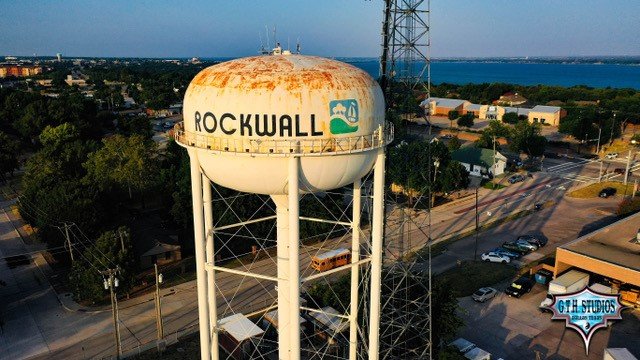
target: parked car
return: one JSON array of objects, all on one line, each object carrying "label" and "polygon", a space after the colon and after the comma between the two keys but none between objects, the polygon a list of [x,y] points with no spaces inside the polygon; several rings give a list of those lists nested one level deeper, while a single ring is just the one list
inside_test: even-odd
[{"label": "parked car", "polygon": [[512,261],[511,260],[508,256],[499,254],[494,252],[486,252],[488,253],[484,253],[480,256],[483,261],[501,263],[509,263]]},{"label": "parked car", "polygon": [[497,253],[497,254],[506,256],[512,259],[513,260],[519,259],[522,255],[520,253],[512,251],[507,250],[503,248],[498,247],[490,251]]},{"label": "parked car", "polygon": [[605,155],[605,158],[608,159],[614,159],[618,157],[618,153],[613,152],[615,153],[610,153]]},{"label": "parked car", "polygon": [[169,129],[173,128],[174,124],[174,123],[170,121],[167,121],[163,123],[163,128],[168,130]]},{"label": "parked car", "polygon": [[504,242],[501,247],[507,250],[517,252],[523,255],[528,253],[532,251],[528,248],[520,245],[515,242]]},{"label": "parked car", "polygon": [[496,296],[497,292],[497,290],[493,288],[489,287],[483,287],[478,290],[473,294],[472,295],[472,299],[478,302],[484,302]]},{"label": "parked car", "polygon": [[513,282],[505,291],[508,296],[513,297],[519,298],[526,293],[530,292],[534,284],[534,280],[528,277],[523,276]]},{"label": "parked car", "polygon": [[518,182],[521,182],[525,180],[525,178],[523,175],[517,174],[515,175],[511,175],[513,176],[509,177],[508,181],[510,184],[514,184]]},{"label": "parked car", "polygon": [[517,240],[523,240],[538,247],[538,248],[543,247],[547,244],[547,239],[540,236],[530,235],[523,235],[519,236]]},{"label": "parked car", "polygon": [[599,197],[603,198],[607,198],[610,196],[614,196],[617,191],[616,189],[611,187],[607,187],[607,188],[602,189],[599,194]]},{"label": "parked car", "polygon": [[518,238],[515,242],[516,244],[521,246],[527,249],[529,249],[529,251],[534,251],[538,250],[538,246],[533,244],[526,240]]}]

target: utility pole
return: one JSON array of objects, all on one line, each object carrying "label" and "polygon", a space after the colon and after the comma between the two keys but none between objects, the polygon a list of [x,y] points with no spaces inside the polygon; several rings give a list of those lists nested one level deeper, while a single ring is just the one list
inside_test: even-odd
[{"label": "utility pole", "polygon": [[609,145],[613,145],[612,144],[614,140],[614,129],[616,117],[616,113],[614,111],[613,116],[613,118],[611,130],[610,137],[610,141]]},{"label": "utility pole", "polygon": [[[119,228],[118,231],[118,232],[120,239],[122,253],[126,252],[125,251],[124,240],[123,236],[122,231],[121,232]],[[126,231],[125,234],[126,236]]]},{"label": "utility pole", "polygon": [[631,162],[632,151],[630,149],[628,153],[627,161],[624,178],[624,185],[627,185],[628,181],[628,177],[630,168]]},{"label": "utility pole", "polygon": [[154,264],[156,284],[156,314],[157,332],[158,340],[163,340],[163,325],[161,307],[161,300],[160,295],[159,284],[161,284],[163,280],[162,274],[158,273],[158,264]]},{"label": "utility pole", "polygon": [[69,224],[67,223],[64,224],[65,230],[65,234],[69,250],[70,256],[72,263],[75,261],[73,252],[72,245],[69,234],[69,229],[68,231]]},{"label": "utility pole", "polygon": [[116,267],[116,269],[108,269],[102,273],[109,278],[104,280],[104,286],[105,290],[110,290],[111,302],[115,333],[116,353],[116,358],[120,359],[122,354],[122,350],[120,338],[119,325],[119,319],[117,303],[117,297],[115,292],[115,288],[119,287],[119,281],[115,274],[119,271],[119,267]]},{"label": "utility pole", "polygon": [[475,236],[474,257],[474,261],[477,260],[477,256],[478,238],[479,224],[478,203],[478,191],[479,187],[480,186],[476,187],[475,196]]},{"label": "utility pole", "polygon": [[601,182],[602,181],[603,171],[603,161],[604,160],[600,159],[600,166],[598,182]]},{"label": "utility pole", "polygon": [[602,129],[599,125],[599,133],[597,143],[596,155],[599,154],[600,145],[601,137],[601,131]]},{"label": "utility pole", "polygon": [[[491,173],[493,178],[495,178],[495,173],[496,169],[495,165],[496,161],[496,137],[494,134],[493,139],[493,156],[492,173]],[[494,190],[495,188],[495,181],[494,183],[492,178],[493,186]]]}]

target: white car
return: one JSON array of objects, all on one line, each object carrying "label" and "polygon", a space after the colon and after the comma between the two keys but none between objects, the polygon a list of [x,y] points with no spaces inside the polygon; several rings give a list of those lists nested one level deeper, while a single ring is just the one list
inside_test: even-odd
[{"label": "white car", "polygon": [[618,153],[608,153],[610,154],[606,154],[605,157],[607,159],[614,159],[618,157]]},{"label": "white car", "polygon": [[501,263],[510,263],[511,259],[507,256],[498,254],[499,253],[493,252],[488,252],[481,255],[481,258],[483,261]]},{"label": "white car", "polygon": [[497,290],[493,288],[489,287],[483,287],[478,290],[473,294],[472,295],[472,299],[478,302],[484,302],[496,296],[497,292]]}]

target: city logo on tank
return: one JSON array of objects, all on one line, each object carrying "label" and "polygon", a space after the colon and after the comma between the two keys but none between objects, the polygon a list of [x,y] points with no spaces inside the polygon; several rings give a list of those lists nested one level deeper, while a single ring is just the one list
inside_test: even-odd
[{"label": "city logo on tank", "polygon": [[595,331],[601,328],[607,328],[609,320],[618,320],[622,319],[620,312],[625,308],[619,301],[619,295],[607,294],[596,292],[586,287],[585,289],[571,294],[554,295],[554,302],[546,308],[553,312],[552,320],[565,320],[565,326],[576,330],[581,336],[584,341],[586,354],[588,355],[589,345],[591,338]]},{"label": "city logo on tank", "polygon": [[334,100],[329,102],[330,126],[330,132],[335,135],[356,132],[358,129],[359,113],[358,102],[354,99],[345,99],[343,100]]}]

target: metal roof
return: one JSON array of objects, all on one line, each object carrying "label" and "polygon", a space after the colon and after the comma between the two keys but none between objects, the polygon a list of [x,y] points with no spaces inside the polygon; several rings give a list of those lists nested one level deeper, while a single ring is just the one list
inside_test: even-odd
[{"label": "metal roof", "polygon": [[309,312],[309,316],[315,320],[322,325],[326,327],[335,333],[338,333],[343,331],[349,327],[349,323],[345,320],[340,317],[334,315],[340,315],[338,311],[331,307],[328,306],[321,309],[322,312]]},{"label": "metal roof", "polygon": [[516,113],[520,116],[521,115],[528,116],[529,112],[530,112],[533,110],[529,108],[511,107],[503,107],[505,111],[505,113]]},{"label": "metal roof", "polygon": [[464,105],[464,109],[468,111],[479,111],[480,109],[483,105],[479,104],[467,103]]},{"label": "metal roof", "polygon": [[561,108],[556,106],[550,106],[540,105],[536,105],[531,111],[539,112],[550,113],[552,114],[557,112],[561,110]]},{"label": "metal roof", "polygon": [[469,102],[466,100],[459,99],[441,98],[435,98],[433,97],[428,99],[430,103],[431,102],[435,101],[437,106],[440,107],[451,108],[455,108]]},{"label": "metal roof", "polygon": [[[277,309],[269,312],[264,315],[264,319],[272,324],[277,328],[279,326],[278,323],[278,311]],[[306,322],[304,318],[300,316],[299,319],[299,323],[302,324]]]},{"label": "metal roof", "polygon": [[220,320],[219,325],[221,329],[234,338],[237,342],[241,342],[250,338],[263,334],[264,331],[242,314],[238,313]]}]

